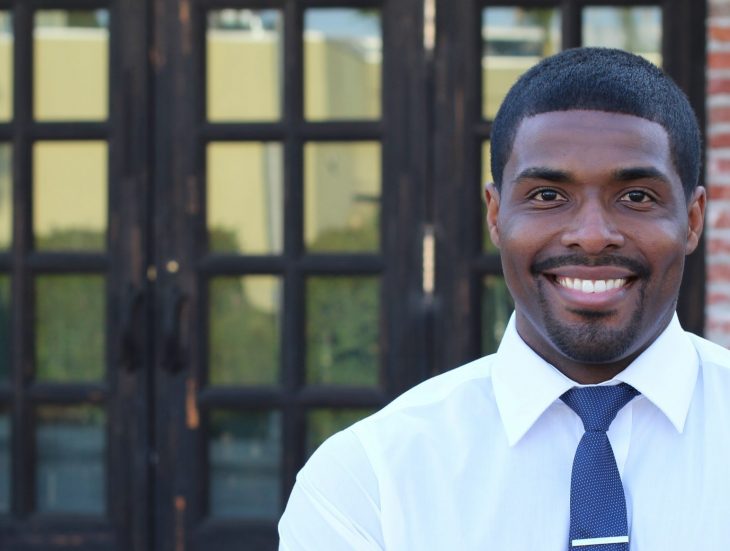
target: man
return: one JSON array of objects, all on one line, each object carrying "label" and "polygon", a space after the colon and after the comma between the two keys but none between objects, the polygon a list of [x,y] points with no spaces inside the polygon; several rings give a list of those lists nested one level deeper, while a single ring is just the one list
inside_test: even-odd
[{"label": "man", "polygon": [[492,170],[495,182],[486,188],[489,235],[500,250],[505,278],[516,308],[498,352],[418,385],[376,414],[329,439],[302,469],[280,524],[281,550],[429,550],[652,551],[730,548],[730,352],[682,330],[674,313],[686,255],[696,249],[703,225],[706,191],[699,186],[700,142],[696,120],[684,95],[660,70],[637,56],[616,50],[576,48],[547,59],[526,73],[511,90],[492,124]]}]

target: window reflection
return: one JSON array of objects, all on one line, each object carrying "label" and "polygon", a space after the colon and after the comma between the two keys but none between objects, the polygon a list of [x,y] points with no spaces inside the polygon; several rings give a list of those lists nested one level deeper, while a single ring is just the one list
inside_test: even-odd
[{"label": "window reflection", "polygon": [[230,143],[209,143],[207,150],[207,165],[206,200],[209,247],[210,252],[246,254],[279,254],[283,248],[283,149],[281,144],[268,142]]},{"label": "window reflection", "polygon": [[244,277],[216,277],[210,282],[209,303],[209,382],[214,385],[276,385],[279,379],[280,331],[282,312],[282,286],[280,278],[272,276],[248,276]]},{"label": "window reflection", "polygon": [[239,412],[221,410],[210,413],[210,440],[209,445],[210,485],[209,508],[211,516],[266,520],[274,520],[281,515],[280,504],[281,483],[280,476],[281,452],[281,415],[277,412]]},{"label": "window reflection", "polygon": [[0,122],[5,122],[12,119],[13,99],[13,50],[14,42],[13,40],[12,17],[9,12],[0,10]]},{"label": "window reflection", "polygon": [[379,384],[380,367],[379,322],[380,317],[379,280],[375,277],[334,277],[310,277],[306,284],[306,363],[307,383],[373,387]]},{"label": "window reflection", "polygon": [[380,12],[374,9],[315,8],[306,10],[304,16],[304,55],[305,117],[310,120],[355,119],[378,119],[381,114],[382,46]]},{"label": "window reflection", "polygon": [[106,496],[105,479],[105,433],[106,415],[100,407],[84,405],[80,406],[42,406],[37,411],[36,445],[37,449],[36,497],[37,511],[42,512],[75,513],[100,515],[104,513]]},{"label": "window reflection", "polygon": [[61,382],[100,381],[105,375],[105,312],[106,306],[104,277],[96,275],[48,275],[37,277],[35,283],[35,358],[36,378],[40,380]]},{"label": "window reflection", "polygon": [[9,250],[12,244],[12,225],[13,221],[12,208],[12,146],[8,144],[0,143],[0,253]]},{"label": "window reflection", "polygon": [[559,50],[561,41],[560,24],[560,11],[556,9],[507,7],[489,7],[482,11],[482,36],[483,42],[482,65],[482,87],[483,91],[482,106],[483,117],[493,119],[501,103],[512,84],[527,70],[543,58],[553,54]]},{"label": "window reflection", "polygon": [[206,37],[207,105],[207,116],[210,121],[217,122],[278,120],[281,116],[283,77],[283,50],[282,46],[283,20],[281,13],[276,10],[225,9],[209,12]]},{"label": "window reflection", "polygon": [[36,143],[33,148],[33,225],[36,250],[66,250],[99,251],[106,249],[107,205],[108,188],[107,181],[108,148],[106,142],[90,141],[45,141]]},{"label": "window reflection", "polygon": [[33,39],[34,116],[39,120],[105,120],[108,115],[109,33],[109,10],[102,9],[94,11],[64,10],[43,10],[36,12]]},{"label": "window reflection", "polygon": [[662,60],[661,50],[662,34],[662,8],[657,6],[649,7],[631,7],[591,6],[583,9],[582,20],[583,46],[596,46],[617,48],[641,55],[656,65],[661,66]]},{"label": "window reflection", "polygon": [[318,142],[305,144],[305,243],[310,252],[371,252],[379,249],[380,243],[381,150],[379,142]]}]

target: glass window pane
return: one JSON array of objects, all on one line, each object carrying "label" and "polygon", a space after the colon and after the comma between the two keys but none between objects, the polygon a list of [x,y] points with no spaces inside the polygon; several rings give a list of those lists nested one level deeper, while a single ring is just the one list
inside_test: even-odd
[{"label": "glass window pane", "polygon": [[274,254],[283,251],[283,149],[280,143],[255,142],[243,143],[218,143],[210,143],[207,148],[207,221],[210,252],[221,253],[258,254]]},{"label": "glass window pane", "polygon": [[35,284],[35,367],[37,380],[61,382],[100,381],[105,375],[105,277],[98,275],[47,275],[37,277]]},{"label": "glass window pane", "polygon": [[105,478],[105,459],[106,452],[105,433],[106,415],[101,407],[87,405],[74,406],[45,406],[38,408],[36,442],[37,447],[36,504],[38,512],[97,514],[104,514],[106,497]]},{"label": "glass window pane", "polygon": [[7,407],[0,405],[0,514],[8,513],[10,509],[11,487],[11,475],[10,471],[11,467],[11,458],[10,447],[11,443],[10,432],[10,415]]},{"label": "glass window pane", "polygon": [[0,273],[0,383],[4,382],[9,380],[10,372],[10,355],[11,307],[11,280],[9,275]]},{"label": "glass window pane", "polygon": [[61,250],[100,251],[106,248],[108,197],[107,175],[108,149],[106,142],[92,141],[36,142],[33,148],[33,225],[36,250]]},{"label": "glass window pane", "polygon": [[305,245],[310,252],[376,252],[381,244],[379,228],[381,187],[381,145],[376,142],[310,142],[305,145],[305,181]]},{"label": "glass window pane", "polygon": [[210,467],[210,515],[217,517],[233,517],[262,520],[276,520],[281,514],[280,498],[281,488],[280,472],[282,451],[281,436],[281,416],[279,412],[264,411],[242,412],[220,410],[211,412],[210,419],[209,463]]},{"label": "glass window pane", "polygon": [[482,108],[483,116],[488,119],[493,119],[508,90],[519,76],[542,59],[557,52],[561,45],[560,18],[560,10],[543,8],[499,7],[489,7],[482,11],[482,35],[483,43],[482,66],[482,85],[483,89]]},{"label": "glass window pane", "polygon": [[251,121],[266,121],[279,119],[281,115],[283,76],[283,50],[282,46],[283,20],[281,13],[277,10],[225,9],[208,12],[206,40],[207,100],[207,117],[212,122]]},{"label": "glass window pane", "polygon": [[661,44],[662,40],[662,7],[655,6],[631,7],[593,6],[584,8],[582,12],[582,33],[583,45],[618,48],[641,55],[656,65],[661,66],[662,62]]},{"label": "glass window pane", "polygon": [[496,352],[514,307],[513,302],[502,276],[488,275],[483,278],[482,299],[482,354],[488,354]]},{"label": "glass window pane", "polygon": [[356,422],[373,413],[373,409],[317,409],[310,411],[307,415],[307,448],[306,452],[308,457],[330,436],[348,427]]},{"label": "glass window pane", "polygon": [[13,77],[13,28],[12,17],[9,12],[0,10],[0,122],[8,121],[12,119],[13,109],[13,88],[14,84]]},{"label": "glass window pane", "polygon": [[9,250],[12,244],[12,225],[13,221],[12,210],[12,145],[0,142],[0,252]]},{"label": "glass window pane", "polygon": [[105,120],[108,114],[109,33],[108,28],[109,10],[101,9],[96,11],[62,10],[42,10],[35,13],[33,71],[34,87],[34,112],[36,120]]},{"label": "glass window pane", "polygon": [[248,276],[244,277],[216,277],[209,284],[209,382],[214,385],[275,385],[279,380],[280,350],[281,346],[282,290],[281,278],[272,276]]},{"label": "glass window pane", "polygon": [[356,119],[377,119],[381,116],[382,38],[380,11],[373,9],[336,8],[316,8],[304,11],[304,56],[305,118],[309,120]]},{"label": "glass window pane", "polygon": [[380,284],[377,277],[344,277],[324,276],[307,278],[306,287],[306,337],[307,355],[306,378],[308,384],[330,384],[352,386],[377,386],[379,382],[380,362],[379,328],[380,310],[379,298]]}]

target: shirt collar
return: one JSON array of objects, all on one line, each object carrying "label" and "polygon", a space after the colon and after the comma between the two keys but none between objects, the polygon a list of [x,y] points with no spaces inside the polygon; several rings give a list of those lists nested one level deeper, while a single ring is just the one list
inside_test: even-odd
[{"label": "shirt collar", "polygon": [[[570,379],[540,357],[524,342],[517,332],[513,313],[497,352],[492,372],[495,398],[510,446],[515,445],[552,403],[571,387],[582,386]],[[675,313],[669,325],[649,347],[623,371],[608,383],[624,382],[631,385],[663,412],[680,434],[683,430],[696,380],[699,366],[697,354],[690,339],[681,327]]]}]

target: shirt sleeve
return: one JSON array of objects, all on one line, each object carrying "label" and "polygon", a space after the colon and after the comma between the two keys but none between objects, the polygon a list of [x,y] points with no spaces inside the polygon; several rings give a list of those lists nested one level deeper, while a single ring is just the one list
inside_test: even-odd
[{"label": "shirt sleeve", "polygon": [[279,523],[280,551],[375,551],[384,549],[380,519],[380,505],[377,479],[362,444],[352,431],[346,430],[331,437],[317,450],[299,473],[284,513]]}]

